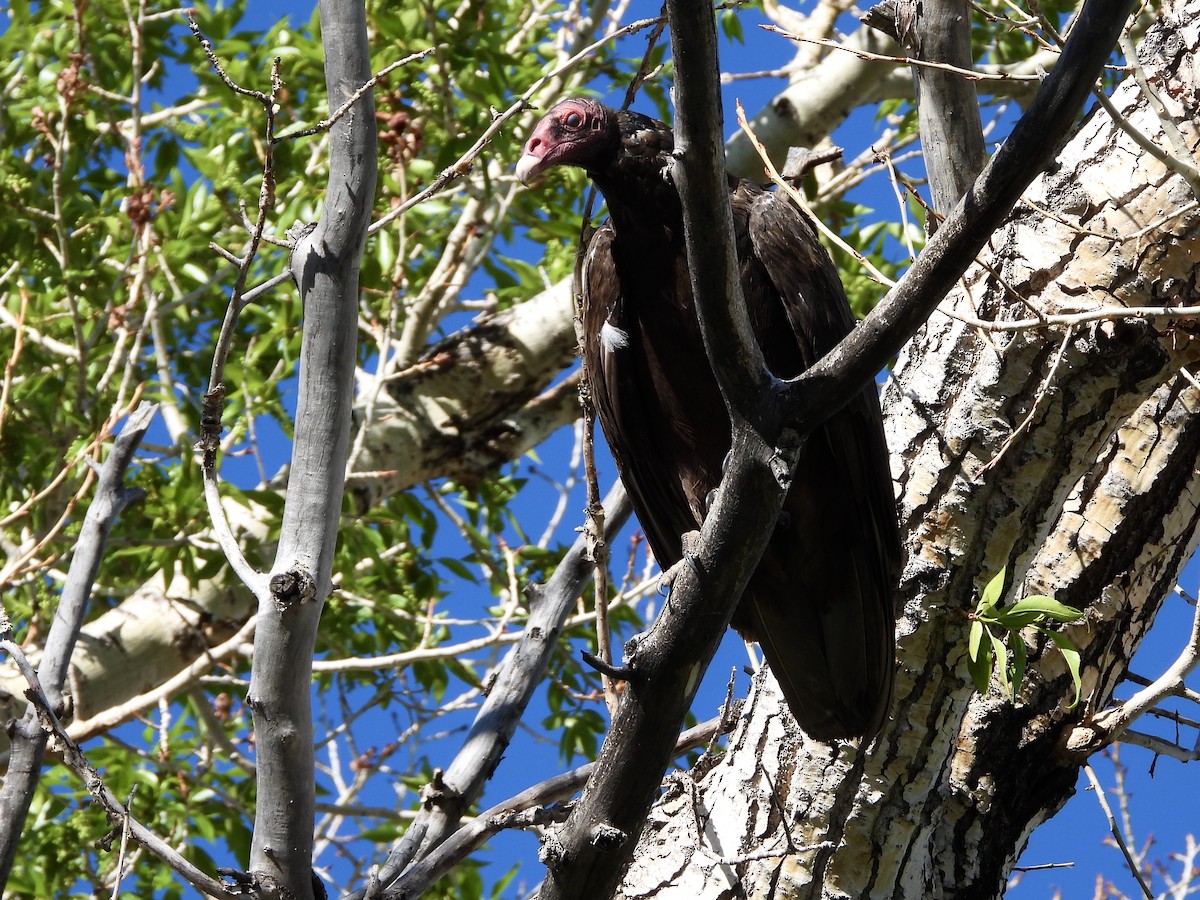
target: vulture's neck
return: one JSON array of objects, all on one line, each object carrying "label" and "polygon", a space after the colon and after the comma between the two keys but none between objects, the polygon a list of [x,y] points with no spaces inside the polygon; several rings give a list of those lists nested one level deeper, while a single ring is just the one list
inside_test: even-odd
[{"label": "vulture's neck", "polygon": [[590,177],[604,196],[619,240],[646,240],[658,245],[665,239],[672,242],[681,236],[681,210],[677,191],[668,174],[673,142],[672,130],[661,122],[631,111],[616,113],[621,140],[615,152],[600,164],[588,170]]}]

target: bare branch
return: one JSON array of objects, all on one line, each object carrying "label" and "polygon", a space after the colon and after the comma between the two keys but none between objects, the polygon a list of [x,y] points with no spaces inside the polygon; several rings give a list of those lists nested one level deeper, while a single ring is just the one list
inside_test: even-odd
[{"label": "bare branch", "polygon": [[322,120],[315,125],[273,137],[275,143],[306,137],[326,131],[352,108],[356,102],[375,87],[379,81],[395,70],[415,61],[426,59],[437,48],[432,47],[410,54],[386,66],[356,90],[327,118]]},{"label": "bare branch", "polygon": [[1143,893],[1147,900],[1154,900],[1154,894],[1145,881],[1144,877],[1128,846],[1105,795],[1104,790],[1091,766],[1085,764],[1084,769],[1099,803],[1109,823],[1111,832],[1127,863],[1129,870],[1137,881]]},{"label": "bare branch", "polygon": [[763,30],[777,34],[794,42],[811,44],[847,52],[861,60],[890,63],[899,66],[909,66],[951,74],[970,81],[1024,81],[1034,83],[1039,82],[1039,76],[1033,74],[1025,75],[999,70],[993,73],[981,73],[969,68],[962,67],[943,62],[924,60],[911,57],[883,54],[860,49],[841,41],[832,39],[807,37],[794,34],[777,26],[764,24],[759,26]]},{"label": "bare branch", "polygon": [[1122,320],[1120,319],[1153,321],[1164,320],[1193,319],[1200,315],[1200,306],[1128,307],[1107,306],[1078,312],[1046,313],[1036,318],[1008,320],[986,320],[966,315],[954,310],[939,308],[937,312],[978,329],[989,332],[1014,332],[1055,327],[1075,327],[1092,322]]},{"label": "bare branch", "polygon": [[[1188,157],[1179,154],[1178,150],[1172,152],[1163,148],[1151,137],[1132,124],[1116,107],[1105,93],[1097,87],[1092,91],[1096,99],[1117,125],[1124,131],[1144,150],[1186,181],[1195,196],[1200,197],[1200,171]],[[1162,108],[1156,94],[1144,82],[1144,76],[1138,81],[1143,84],[1143,89],[1149,101],[1153,97],[1152,105],[1157,102],[1157,108]],[[1171,131],[1164,127],[1164,132],[1170,137]],[[1163,116],[1159,121],[1170,121]]]},{"label": "bare branch", "polygon": [[[519,645],[508,654],[458,754],[442,776],[443,787],[436,801],[419,815],[415,823],[425,830],[421,852],[426,857],[448,837],[478,796],[500,760],[545,670],[567,617],[592,572],[589,556],[589,536],[580,534],[544,588],[533,589],[531,612]],[[631,507],[623,486],[617,481],[603,501],[608,514],[603,539],[610,542],[631,514]],[[389,886],[404,868],[408,839],[407,834],[393,851],[386,865],[375,875],[382,886]],[[361,891],[351,895],[352,900],[367,896]]]},{"label": "bare branch", "polygon": [[218,663],[235,654],[246,651],[252,646],[252,640],[257,620],[256,616],[251,616],[234,635],[220,645],[206,650],[197,658],[174,675],[151,690],[137,695],[90,718],[73,722],[67,729],[73,740],[81,742],[97,736],[129,720],[156,705],[163,699],[172,697],[194,684]]},{"label": "bare branch", "polygon": [[7,882],[39,776],[47,741],[47,731],[40,727],[37,703],[44,701],[47,711],[61,711],[65,706],[63,691],[71,658],[82,626],[91,594],[106,547],[108,535],[118,515],[126,506],[142,497],[143,492],[124,488],[123,483],[128,466],[158,407],[144,402],[129,416],[100,471],[96,494],[87,512],[39,666],[36,682],[29,683],[39,696],[31,699],[24,717],[14,725],[8,771],[0,789],[0,885]]},{"label": "bare branch", "polygon": [[[986,151],[974,78],[969,76],[972,64],[971,23],[965,0],[908,0],[898,8],[911,10],[916,18],[901,42],[909,51],[923,155],[934,208],[939,214],[948,213],[976,180],[986,160]],[[937,219],[927,221],[927,232],[936,230]]]},{"label": "bare branch", "polygon": [[1200,661],[1200,605],[1197,605],[1188,642],[1174,662],[1159,678],[1119,706],[1100,713],[1090,721],[1079,726],[1076,730],[1087,735],[1089,747],[1096,749],[1121,738],[1122,734],[1142,715],[1168,697],[1178,692],[1184,684],[1184,680]]},{"label": "bare branch", "polygon": [[[594,762],[541,782],[481,813],[421,861],[407,870],[395,884],[380,896],[394,900],[419,895],[493,835],[508,827],[524,827],[513,819],[514,814],[540,806],[568,799],[586,784],[596,766]],[[674,755],[679,755],[709,742],[732,728],[733,722],[717,717],[687,730],[675,742]]]},{"label": "bare branch", "polygon": [[189,26],[200,43],[211,66],[230,90],[258,101],[263,108],[265,123],[264,159],[260,184],[258,210],[247,247],[241,256],[229,259],[237,266],[236,277],[214,351],[207,390],[204,396],[199,442],[205,499],[215,533],[225,556],[242,582],[260,599],[266,594],[266,578],[247,561],[229,525],[221,500],[217,478],[217,457],[222,427],[221,420],[227,388],[224,383],[225,366],[233,341],[240,312],[245,305],[242,299],[251,266],[262,241],[268,214],[274,209],[276,177],[274,165],[274,136],[278,94],[282,88],[279,57],[273,61],[270,94],[238,86],[225,72],[208,41],[203,36],[193,15],[189,12]]},{"label": "bare branch", "polygon": [[[357,346],[357,304],[359,267],[376,190],[377,138],[373,98],[369,91],[358,100],[357,114],[340,119],[331,127],[329,177],[320,221],[298,239],[289,265],[302,295],[304,313],[294,443],[278,549],[269,582],[270,594],[260,593],[249,699],[256,733],[256,775],[259,786],[249,872],[279,895],[302,899],[312,897],[312,859],[315,789],[315,765],[311,701],[312,661],[320,612],[329,593],[349,449]],[[326,90],[331,108],[338,108],[371,76],[366,11],[360,0],[320,0],[319,10],[325,55]],[[260,222],[268,205],[265,195],[260,206]]]}]

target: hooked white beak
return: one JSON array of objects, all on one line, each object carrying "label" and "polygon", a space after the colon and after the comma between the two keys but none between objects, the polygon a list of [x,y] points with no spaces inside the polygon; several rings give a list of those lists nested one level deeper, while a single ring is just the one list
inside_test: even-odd
[{"label": "hooked white beak", "polygon": [[527,149],[516,164],[515,171],[516,176],[521,183],[528,186],[545,170],[546,164],[544,158],[531,152]]}]

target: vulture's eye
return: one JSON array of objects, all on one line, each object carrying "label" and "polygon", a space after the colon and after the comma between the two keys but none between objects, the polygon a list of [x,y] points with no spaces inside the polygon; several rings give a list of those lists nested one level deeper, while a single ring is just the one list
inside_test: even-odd
[{"label": "vulture's eye", "polygon": [[582,116],[576,112],[571,112],[565,117],[564,122],[569,128],[577,128],[581,126],[583,122]]}]

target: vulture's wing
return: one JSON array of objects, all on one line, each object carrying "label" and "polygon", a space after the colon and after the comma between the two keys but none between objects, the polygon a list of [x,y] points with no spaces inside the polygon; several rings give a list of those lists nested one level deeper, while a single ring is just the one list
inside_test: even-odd
[{"label": "vulture's wing", "polygon": [[[583,269],[583,325],[586,336],[584,352],[592,397],[605,437],[653,552],[664,570],[681,558],[681,535],[698,527],[699,512],[683,487],[689,481],[682,460],[690,456],[683,450],[698,439],[689,426],[696,419],[678,414],[680,382],[665,375],[679,370],[664,364],[659,355],[677,345],[668,339],[667,346],[657,345],[654,313],[678,302],[653,269],[631,273],[623,280],[619,277],[616,241],[612,224],[606,222],[591,238]],[[701,499],[711,487],[697,487]],[[620,263],[628,269],[632,264],[627,255]],[[625,297],[622,285],[635,295]],[[675,339],[686,341],[686,336],[674,335]],[[636,313],[649,310],[650,317]]]},{"label": "vulture's wing", "polygon": [[[744,603],[746,617],[800,722],[814,737],[826,738],[875,732],[886,715],[894,666],[894,591],[899,569],[899,541],[891,479],[876,389],[872,383],[808,438],[785,508],[791,521],[774,535]],[[834,266],[807,221],[784,197],[744,183],[734,193],[735,222],[744,221],[750,253],[743,258],[743,284],[750,310],[782,307],[789,328],[759,332],[767,362],[777,375],[790,378],[828,352],[854,325]]]}]

